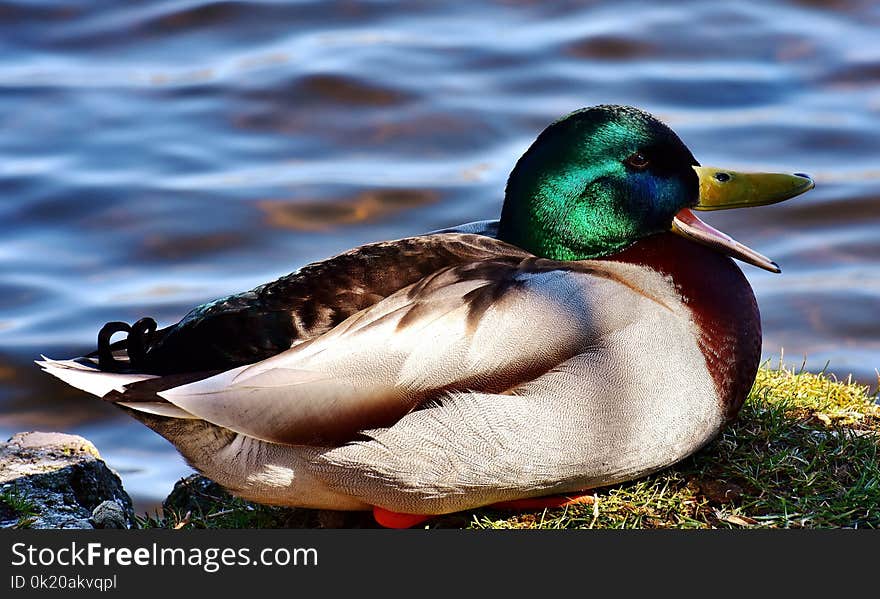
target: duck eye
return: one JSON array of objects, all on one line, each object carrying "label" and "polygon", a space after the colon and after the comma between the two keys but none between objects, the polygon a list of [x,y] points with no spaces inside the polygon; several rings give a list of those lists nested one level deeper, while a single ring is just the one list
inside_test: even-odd
[{"label": "duck eye", "polygon": [[627,166],[637,170],[642,170],[646,168],[649,164],[649,160],[644,154],[640,152],[636,152],[627,158],[625,162]]}]

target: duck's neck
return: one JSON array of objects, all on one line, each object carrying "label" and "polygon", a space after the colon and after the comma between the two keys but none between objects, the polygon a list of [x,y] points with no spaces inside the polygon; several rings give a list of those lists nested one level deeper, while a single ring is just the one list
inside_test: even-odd
[{"label": "duck's neck", "polygon": [[698,341],[728,419],[735,417],[753,384],[760,360],[761,348],[761,332],[760,315],[752,289],[742,272],[730,258],[670,233],[660,233],[646,238],[607,259],[646,266],[670,277],[686,305],[692,310],[694,322],[699,330]]},{"label": "duck's neck", "polygon": [[[548,201],[540,202],[523,200],[513,192],[510,182],[498,226],[497,238],[544,258],[562,261],[573,261],[597,258],[621,251],[631,242],[625,241],[631,232],[631,222],[622,218],[602,218],[596,215],[583,217],[589,222],[579,222],[577,239],[570,239],[563,232],[572,226],[562,218],[566,211],[564,205]],[[598,199],[593,204],[600,204]]]}]

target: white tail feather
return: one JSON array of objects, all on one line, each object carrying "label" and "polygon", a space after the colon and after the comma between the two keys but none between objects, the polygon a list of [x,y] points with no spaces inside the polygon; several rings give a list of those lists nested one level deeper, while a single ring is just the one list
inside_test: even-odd
[{"label": "white tail feather", "polygon": [[120,401],[115,404],[122,406],[141,412],[165,417],[183,419],[199,419],[196,416],[172,404],[164,402],[130,402]]},{"label": "white tail feather", "polygon": [[46,372],[77,388],[100,398],[115,390],[124,394],[125,385],[158,377],[154,375],[144,374],[130,374],[103,372],[90,362],[71,360],[53,360],[41,355],[43,359],[35,362]]}]

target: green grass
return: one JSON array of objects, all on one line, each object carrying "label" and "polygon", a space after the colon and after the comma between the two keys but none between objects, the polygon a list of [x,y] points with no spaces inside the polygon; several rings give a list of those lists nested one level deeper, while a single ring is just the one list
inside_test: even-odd
[{"label": "green grass", "polygon": [[17,519],[12,528],[29,528],[39,513],[37,505],[31,501],[16,489],[9,489],[0,492],[0,513],[5,521],[9,516]]},{"label": "green grass", "polygon": [[[483,509],[436,518],[425,525],[430,528],[506,529],[511,528],[667,528],[688,529],[727,528],[880,528],[880,461],[877,454],[880,441],[880,410],[876,392],[850,381],[840,382],[822,374],[762,368],[739,416],[714,442],[693,456],[668,469],[636,481],[596,490],[592,502],[565,508],[517,512]],[[189,510],[189,517],[173,511],[141,520],[142,526],[176,527],[245,528],[314,526],[372,526],[370,516],[360,513],[348,514],[258,506],[217,492],[198,510]]]},{"label": "green grass", "polygon": [[321,526],[317,519],[318,514],[317,510],[306,510],[268,506],[252,503],[231,496],[220,489],[205,497],[204,505],[187,510],[172,508],[151,515],[135,516],[139,528],[170,528],[174,529],[191,528],[243,529],[262,528],[303,528]]}]

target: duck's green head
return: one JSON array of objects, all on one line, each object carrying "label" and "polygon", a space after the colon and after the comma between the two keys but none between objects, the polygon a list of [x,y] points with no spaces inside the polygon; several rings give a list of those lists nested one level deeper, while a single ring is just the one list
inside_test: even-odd
[{"label": "duck's green head", "polygon": [[646,112],[631,107],[606,105],[583,109],[570,114],[547,127],[517,163],[508,180],[498,237],[542,257],[560,260],[577,260],[609,256],[650,235],[671,230],[767,269],[779,271],[774,263],[698,220],[689,209],[717,209],[768,204],[788,199],[813,187],[812,181],[805,175],[747,174],[700,166],[688,148],[670,128]]}]

